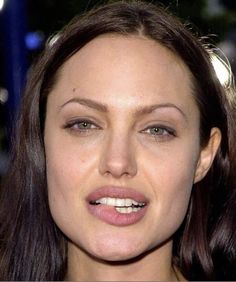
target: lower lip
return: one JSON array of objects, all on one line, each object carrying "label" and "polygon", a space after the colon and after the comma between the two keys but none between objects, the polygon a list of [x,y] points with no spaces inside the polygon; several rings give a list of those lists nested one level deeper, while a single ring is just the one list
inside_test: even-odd
[{"label": "lower lip", "polygon": [[142,208],[138,211],[125,214],[117,212],[115,208],[116,207],[104,205],[92,205],[88,203],[87,206],[90,213],[99,219],[109,224],[117,226],[126,226],[134,224],[140,221],[144,216],[146,212],[147,208],[147,206],[146,206]]}]

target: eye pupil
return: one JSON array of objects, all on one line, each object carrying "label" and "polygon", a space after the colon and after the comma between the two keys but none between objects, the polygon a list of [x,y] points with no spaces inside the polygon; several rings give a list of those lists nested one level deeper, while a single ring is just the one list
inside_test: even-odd
[{"label": "eye pupil", "polygon": [[156,134],[157,133],[162,133],[163,129],[156,127],[155,126],[152,130],[152,132]]},{"label": "eye pupil", "polygon": [[90,123],[86,121],[80,121],[82,122],[78,123],[78,128],[82,129],[86,129],[90,128]]}]

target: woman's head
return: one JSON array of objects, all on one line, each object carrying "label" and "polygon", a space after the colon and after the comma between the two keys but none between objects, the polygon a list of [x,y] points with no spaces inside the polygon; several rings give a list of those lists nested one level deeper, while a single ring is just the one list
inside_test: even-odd
[{"label": "woman's head", "polygon": [[[61,229],[75,244],[96,256],[108,260],[121,260],[130,259],[161,245],[171,237],[180,226],[186,214],[193,183],[201,180],[209,169],[220,141],[220,131],[213,127],[208,147],[200,148],[200,122],[198,106],[193,98],[191,76],[189,71],[179,58],[155,41],[139,36],[123,36],[107,34],[96,38],[87,44],[64,64],[58,74],[57,81],[48,96],[44,133],[47,179],[50,207],[55,221]],[[139,202],[146,205],[139,210],[125,215],[121,214],[127,210],[115,211],[106,204],[95,205],[91,203],[103,198],[113,198],[138,200],[132,195],[131,190],[141,194]],[[82,213],[84,220],[80,220]]]},{"label": "woman's head", "polygon": [[[207,240],[215,223],[218,210],[214,208],[209,212],[211,200],[224,195],[223,183],[228,176],[229,166],[229,144],[231,133],[228,128],[230,121],[227,117],[228,103],[221,86],[215,75],[210,59],[210,54],[197,39],[192,36],[180,22],[153,5],[135,2],[118,2],[99,8],[80,18],[76,19],[62,31],[54,44],[49,45],[30,75],[19,124],[19,139],[17,143],[15,159],[15,170],[22,164],[18,174],[20,180],[26,171],[25,185],[34,189],[18,192],[27,194],[33,210],[34,205],[39,206],[44,201],[45,210],[39,208],[40,212],[34,211],[44,223],[50,216],[47,204],[47,195],[49,190],[49,204],[54,219],[61,230],[77,245],[96,256],[100,253],[108,260],[126,259],[161,245],[171,237],[185,219],[175,239],[174,254],[178,263],[187,277],[194,262],[207,277],[213,269]],[[94,219],[84,204],[107,197],[104,186],[130,187],[130,199],[134,193],[142,193],[133,197],[146,205],[146,214],[150,214],[149,219],[142,218],[145,228],[151,227],[147,241],[142,240],[143,236],[132,237],[132,228],[138,232],[139,224],[124,228],[119,228],[112,222]],[[43,232],[45,238],[44,245],[47,240],[61,241],[62,236],[49,218],[50,222]],[[95,227],[102,226],[104,231],[111,239],[105,242],[102,233],[95,242],[92,234],[96,232],[90,224],[90,219]],[[102,247],[116,243],[115,232],[124,245],[126,252],[122,248],[107,250]],[[81,213],[87,216],[88,222],[83,224]],[[113,195],[117,197],[125,191],[119,189]],[[79,134],[81,126],[91,126],[88,132],[83,128]],[[135,250],[129,247],[132,239],[135,244]],[[92,194],[100,187],[104,188],[96,195]],[[217,152],[222,134],[221,146]],[[159,229],[166,230],[157,234]],[[53,264],[62,264],[63,260]],[[122,218],[120,225],[125,225]],[[77,202],[75,196],[81,197]],[[160,222],[150,224],[156,220]]]}]

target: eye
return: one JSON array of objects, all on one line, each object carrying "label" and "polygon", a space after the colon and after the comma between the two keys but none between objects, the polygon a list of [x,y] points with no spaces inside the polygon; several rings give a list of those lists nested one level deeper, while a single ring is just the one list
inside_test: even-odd
[{"label": "eye", "polygon": [[165,126],[159,125],[155,125],[147,128],[142,131],[143,133],[151,135],[152,137],[159,138],[168,138],[175,137],[176,135],[176,131],[172,128]]},{"label": "eye", "polygon": [[100,127],[93,122],[89,120],[81,119],[77,119],[69,121],[68,121],[64,126],[65,129],[69,129],[76,132],[81,133],[87,133],[92,130],[100,129]]}]

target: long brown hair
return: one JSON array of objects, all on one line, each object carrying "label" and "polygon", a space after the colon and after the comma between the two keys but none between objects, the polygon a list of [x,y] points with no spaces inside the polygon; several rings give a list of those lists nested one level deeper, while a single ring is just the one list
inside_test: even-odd
[{"label": "long brown hair", "polygon": [[[170,50],[184,62],[191,72],[194,87],[193,93],[200,111],[200,125],[201,146],[203,147],[208,143],[211,127],[218,127],[222,134],[222,141],[216,157],[208,174],[202,181],[194,185],[189,206],[186,217],[181,227],[175,235],[174,241],[173,262],[189,280],[235,279],[235,239],[233,231],[233,225],[235,221],[235,190],[236,178],[234,177],[236,160],[235,152],[236,130],[233,106],[217,78],[211,63],[210,53],[196,37],[177,19],[162,9],[148,3],[133,1],[120,1],[102,6],[74,20],[59,33],[56,41],[47,45],[41,57],[30,71],[27,86],[23,100],[12,150],[12,157],[7,178],[0,196],[0,280],[63,280],[67,266],[67,245],[64,236],[54,223],[50,214],[47,195],[47,187],[45,167],[45,155],[43,137],[47,98],[56,81],[58,71],[65,61],[90,41],[100,35],[108,33],[119,34],[125,36],[136,34],[155,40]],[[232,272],[219,271],[224,267]]]}]

